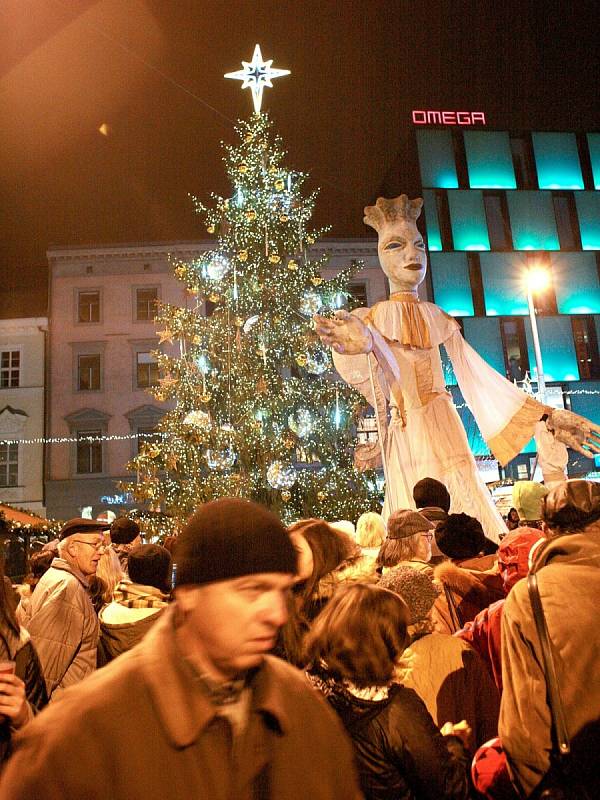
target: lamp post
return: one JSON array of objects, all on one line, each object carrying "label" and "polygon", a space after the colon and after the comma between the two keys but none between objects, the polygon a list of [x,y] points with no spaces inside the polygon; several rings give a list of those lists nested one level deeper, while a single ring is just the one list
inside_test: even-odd
[{"label": "lamp post", "polygon": [[526,278],[527,296],[529,313],[532,329],[538,388],[538,398],[541,403],[545,402],[545,382],[541,350],[536,316],[533,295],[535,291],[544,290],[549,284],[550,278],[547,270],[537,267],[527,269]]}]

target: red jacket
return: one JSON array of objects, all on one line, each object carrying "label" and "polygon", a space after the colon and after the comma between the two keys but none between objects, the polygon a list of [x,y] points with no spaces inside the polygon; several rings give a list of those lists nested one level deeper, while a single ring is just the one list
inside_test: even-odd
[{"label": "red jacket", "polygon": [[470,644],[478,653],[490,671],[500,693],[502,692],[501,641],[501,623],[505,598],[497,601],[479,613],[474,620],[466,624],[462,630],[458,631],[455,635]]}]

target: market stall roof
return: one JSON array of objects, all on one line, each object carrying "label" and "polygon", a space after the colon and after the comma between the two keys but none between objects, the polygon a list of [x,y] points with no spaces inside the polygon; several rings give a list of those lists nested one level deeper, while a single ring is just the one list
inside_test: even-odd
[{"label": "market stall roof", "polygon": [[44,518],[22,510],[18,510],[6,504],[0,503],[0,512],[2,512],[7,520],[25,525],[38,526],[50,524],[48,520]]}]

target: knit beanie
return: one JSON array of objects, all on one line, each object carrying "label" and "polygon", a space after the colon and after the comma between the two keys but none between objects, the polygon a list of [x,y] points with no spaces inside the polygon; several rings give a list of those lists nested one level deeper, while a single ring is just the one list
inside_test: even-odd
[{"label": "knit beanie", "polygon": [[426,477],[416,483],[413,488],[413,498],[416,505],[419,509],[432,506],[442,508],[444,511],[449,512],[451,500],[449,493],[444,484],[437,480],[429,477]]},{"label": "knit beanie", "polygon": [[520,520],[525,521],[535,521],[541,519],[541,504],[548,491],[542,484],[532,481],[518,481],[513,486],[512,493],[513,505],[516,509]]},{"label": "knit beanie", "polygon": [[475,518],[463,513],[448,514],[447,519],[440,522],[435,531],[435,540],[441,552],[449,558],[456,560],[461,560],[475,557],[485,548],[486,540],[481,523]]},{"label": "knit beanie", "polygon": [[114,520],[110,527],[110,537],[112,543],[122,545],[129,544],[135,540],[140,534],[140,527],[135,521],[123,516]]},{"label": "knit beanie", "polygon": [[405,566],[400,566],[390,570],[383,576],[378,585],[395,593],[403,598],[410,611],[410,625],[414,624],[419,621],[425,619],[438,596],[438,590],[425,572]]},{"label": "knit beanie", "polygon": [[177,567],[176,585],[198,585],[260,573],[276,573],[295,574],[297,563],[296,553],[285,527],[276,515],[266,508],[254,502],[237,498],[222,498],[202,505],[190,518],[178,537],[174,550],[174,557]]},{"label": "knit beanie", "polygon": [[166,593],[170,590],[171,570],[172,563],[171,554],[164,547],[154,544],[145,544],[134,548],[128,555],[127,563],[129,578],[134,583],[157,588]]},{"label": "knit beanie", "polygon": [[387,525],[387,537],[390,539],[401,539],[410,537],[420,532],[430,531],[434,529],[434,525],[430,522],[420,513],[409,509],[395,511],[390,515]]}]

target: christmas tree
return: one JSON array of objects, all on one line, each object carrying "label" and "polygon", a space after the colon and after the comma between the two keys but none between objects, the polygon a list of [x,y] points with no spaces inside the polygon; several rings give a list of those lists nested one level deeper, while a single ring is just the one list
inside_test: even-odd
[{"label": "christmas tree", "polygon": [[231,197],[212,196],[214,203],[209,207],[193,197],[197,210],[204,218],[208,233],[216,237],[216,246],[192,263],[174,262],[174,271],[195,301],[195,309],[161,305],[158,317],[160,342],[178,343],[178,355],[157,354],[161,379],[152,392],[159,401],[175,401],[175,407],[162,418],[157,439],[141,445],[140,453],[128,466],[139,478],[125,487],[139,501],[148,501],[174,518],[183,519],[202,502],[224,496],[243,496],[272,507],[287,521],[305,517],[355,520],[363,511],[380,509],[380,497],[374,472],[359,472],[352,463],[357,421],[365,408],[363,399],[344,383],[333,380],[331,358],[312,329],[312,314],[332,312],[351,303],[348,282],[360,267],[357,262],[328,281],[321,276],[328,257],[311,258],[309,249],[324,231],[309,227],[317,192],[302,195],[306,175],[286,169],[281,144],[266,113],[254,113],[248,121],[239,122],[236,130],[241,142],[235,146],[224,145],[226,170],[233,189]]}]

